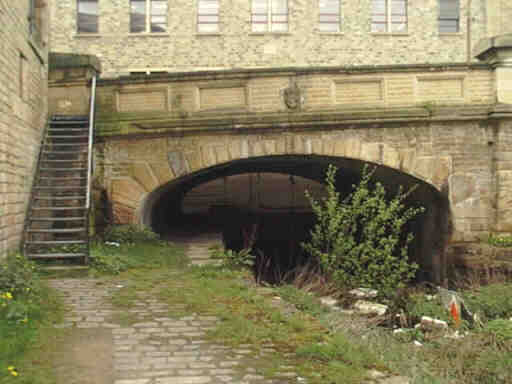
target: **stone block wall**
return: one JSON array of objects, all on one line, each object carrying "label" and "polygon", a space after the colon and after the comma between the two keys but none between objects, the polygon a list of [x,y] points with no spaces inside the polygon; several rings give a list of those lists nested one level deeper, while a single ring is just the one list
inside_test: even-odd
[{"label": "stone block wall", "polygon": [[[188,126],[194,118],[207,119],[203,125],[223,116],[286,113],[290,111],[331,112],[340,112],[357,109],[366,110],[368,114],[380,114],[376,110],[393,110],[414,107],[430,110],[444,106],[465,105],[488,105],[494,103],[495,97],[493,74],[489,66],[475,64],[471,66],[455,65],[382,66],[370,68],[348,69],[340,67],[326,70],[317,69],[289,70],[263,70],[227,71],[214,75],[196,73],[100,81],[98,91],[98,130],[104,135],[130,131],[141,133],[174,119],[173,124]],[[278,122],[278,117],[268,116],[269,121]]]},{"label": "stone block wall", "polygon": [[[47,118],[47,78],[48,68],[47,64],[48,50],[47,39],[44,34],[45,24],[36,32],[30,33],[28,16],[29,12],[29,1],[19,1],[0,0],[0,169],[0,258],[8,251],[16,249],[21,243],[25,214],[30,195],[35,168],[40,148],[41,137]],[[37,1],[39,21],[47,21],[45,3]]]},{"label": "stone block wall", "polygon": [[80,53],[97,55],[102,63],[104,77],[139,71],[181,71],[213,69],[268,67],[397,64],[423,63],[464,62],[471,56],[466,50],[496,28],[488,25],[489,20],[500,25],[500,34],[509,26],[502,16],[512,11],[512,6],[505,1],[471,0],[471,31],[468,42],[468,17],[470,0],[460,0],[460,33],[442,34],[438,32],[438,0],[408,1],[408,33],[371,33],[371,0],[341,1],[341,27],[339,33],[321,33],[318,29],[318,0],[289,0],[289,31],[285,33],[251,33],[251,0],[220,0],[220,23],[219,32],[215,34],[198,34],[197,29],[197,1],[185,0],[173,0],[168,6],[168,31],[164,33],[130,33],[130,4],[128,0],[117,0],[99,1],[99,34],[77,34],[77,0],[50,0],[53,21],[51,35],[52,50],[56,52]]}]

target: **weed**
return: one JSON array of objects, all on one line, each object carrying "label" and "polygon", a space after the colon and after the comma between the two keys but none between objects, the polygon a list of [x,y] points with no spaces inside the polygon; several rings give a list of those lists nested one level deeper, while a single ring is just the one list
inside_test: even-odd
[{"label": "weed", "polygon": [[159,239],[159,235],[151,231],[150,229],[130,224],[126,224],[124,225],[118,225],[109,227],[105,232],[104,240],[108,242],[126,243],[147,242],[151,242],[155,241]]},{"label": "weed", "polygon": [[252,250],[250,248],[246,248],[239,251],[236,251],[229,249],[226,250],[220,247],[214,247],[210,249],[212,259],[220,259],[223,265],[229,268],[249,268],[254,266],[255,262],[255,256],[251,254]]},{"label": "weed", "polygon": [[512,247],[512,235],[506,234],[508,235],[496,235],[490,234],[487,240],[487,242],[491,245],[498,247]]},{"label": "weed", "polygon": [[487,319],[507,318],[512,316],[512,284],[491,284],[493,285],[483,286],[473,291],[468,292],[463,295],[466,303],[472,312],[480,313]]},{"label": "weed", "polygon": [[54,291],[46,287],[40,279],[35,265],[25,259],[20,255],[9,255],[7,259],[0,264],[0,338],[2,347],[0,349],[0,383],[51,383],[53,379],[50,362],[46,354],[39,346],[49,343],[58,331],[52,328],[52,324],[60,320],[63,308]]},{"label": "weed", "polygon": [[370,183],[373,173],[365,167],[361,181],[348,196],[342,199],[336,189],[335,180],[337,169],[333,166],[329,166],[325,179],[327,197],[320,201],[315,200],[307,191],[306,193],[317,221],[311,233],[311,241],[302,244],[305,251],[318,261],[324,271],[340,286],[351,288],[360,286],[377,289],[382,297],[390,297],[397,289],[405,286],[414,276],[419,265],[408,262],[408,247],[414,236],[405,230],[406,223],[423,211],[423,208],[406,207],[405,200],[412,191],[403,192],[401,187],[395,197],[390,200],[386,199],[386,191],[383,185],[377,182],[372,188]]},{"label": "weed", "polygon": [[137,268],[141,269],[184,265],[185,259],[183,251],[171,243],[167,243],[162,241],[146,241],[148,242],[124,243],[117,246],[101,243],[97,243],[91,247],[91,267],[94,274],[106,274],[115,275],[127,270]]},{"label": "weed", "polygon": [[484,332],[492,334],[496,339],[497,341],[501,342],[508,341],[512,341],[512,321],[508,319],[496,319],[492,320],[485,325]]}]

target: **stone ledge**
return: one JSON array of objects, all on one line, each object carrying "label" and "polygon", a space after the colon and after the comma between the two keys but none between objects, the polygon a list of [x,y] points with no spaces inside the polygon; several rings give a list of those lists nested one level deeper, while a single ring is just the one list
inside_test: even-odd
[{"label": "stone ledge", "polygon": [[81,54],[59,53],[51,52],[49,55],[49,63],[50,71],[55,70],[62,69],[66,69],[88,67],[94,69],[97,73],[101,73],[101,65],[100,61],[96,56],[92,55]]},{"label": "stone ledge", "polygon": [[300,67],[240,68],[223,70],[207,71],[203,70],[199,71],[164,73],[142,76],[138,75],[134,76],[122,76],[115,78],[101,79],[97,82],[99,86],[144,83],[176,81],[206,80],[230,78],[247,78],[283,76],[292,76],[318,74],[359,74],[387,72],[394,73],[423,72],[463,71],[472,70],[488,70],[492,67],[485,63],[472,63],[468,65],[467,63],[439,63],[435,64],[410,64],[388,65],[343,66],[322,66]]},{"label": "stone ledge", "polygon": [[492,55],[494,51],[501,49],[502,50],[507,50],[512,49],[512,34],[506,34],[480,40],[476,45],[474,49],[475,57],[483,61],[488,59]]}]

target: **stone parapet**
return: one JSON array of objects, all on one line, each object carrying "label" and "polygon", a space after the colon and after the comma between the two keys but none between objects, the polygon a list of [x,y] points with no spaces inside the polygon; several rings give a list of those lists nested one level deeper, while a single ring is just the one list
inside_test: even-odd
[{"label": "stone parapet", "polygon": [[90,79],[99,74],[101,70],[101,66],[98,60],[95,56],[90,55],[51,53],[50,56],[49,89],[49,111],[50,115],[88,115],[90,107]]}]

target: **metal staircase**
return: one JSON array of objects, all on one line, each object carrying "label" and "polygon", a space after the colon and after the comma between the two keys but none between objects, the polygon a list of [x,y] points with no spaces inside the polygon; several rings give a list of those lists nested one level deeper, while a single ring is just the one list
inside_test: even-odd
[{"label": "metal staircase", "polygon": [[30,201],[25,226],[23,251],[27,258],[52,264],[87,264],[89,255],[89,227],[90,187],[92,160],[92,139],[93,131],[91,122],[94,118],[94,93],[92,94],[90,116],[54,116],[50,119],[42,145]]}]

